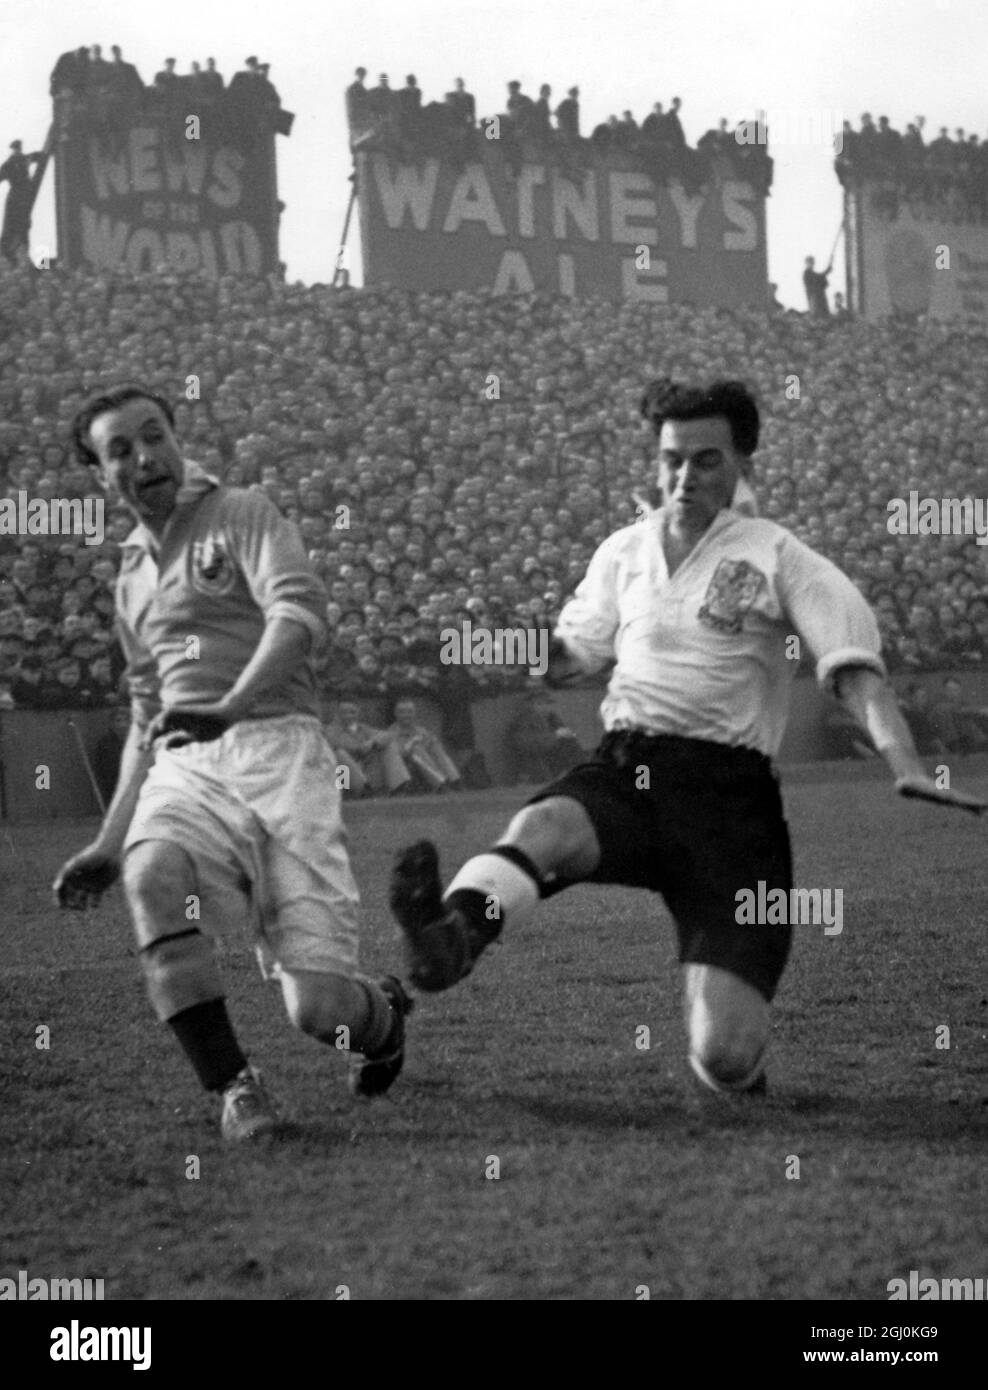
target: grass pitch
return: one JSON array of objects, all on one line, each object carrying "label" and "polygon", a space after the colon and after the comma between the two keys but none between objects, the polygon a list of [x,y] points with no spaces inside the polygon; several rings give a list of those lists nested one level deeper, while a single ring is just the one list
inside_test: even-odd
[{"label": "grass pitch", "polygon": [[[119,890],[96,913],[58,914],[49,904],[49,884],[60,861],[93,833],[93,822],[0,829],[4,927],[0,940],[3,1233],[0,1276],[103,1277],[108,1298],[207,1299],[380,1299],[635,1299],[645,1285],[652,1299],[885,1299],[891,1278],[987,1276],[988,1002],[988,827],[974,818],[899,799],[867,769],[835,767],[785,779],[798,885],[844,889],[843,934],[801,926],[776,1006],[767,1100],[722,1100],[699,1093],[687,1068],[672,926],[659,900],[628,890],[577,888],[544,904],[536,920],[489,951],[473,977],[448,995],[421,998],[411,1020],[407,1070],[386,1100],[359,1103],[348,1096],[342,1059],[289,1028],[275,987],[263,985],[246,945],[231,941],[221,954],[235,1025],[292,1123],[284,1140],[268,1148],[229,1150],[219,1141],[216,1102],[200,1093],[168,1030],[156,1026],[146,1003]],[[365,967],[375,972],[396,966],[399,943],[384,902],[393,852],[421,834],[438,840],[446,873],[493,839],[524,795],[517,790],[349,807],[350,846],[364,897]],[[971,791],[988,792],[988,766],[973,761],[954,778]],[[635,1046],[641,1024],[651,1031],[648,1051]],[[949,1027],[949,1048],[936,1047],[939,1026]]]}]

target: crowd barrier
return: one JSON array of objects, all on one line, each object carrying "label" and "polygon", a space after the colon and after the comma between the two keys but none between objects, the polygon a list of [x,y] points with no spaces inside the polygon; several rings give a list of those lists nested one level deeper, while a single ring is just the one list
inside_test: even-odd
[{"label": "crowd barrier", "polygon": [[[17,710],[0,712],[0,820],[12,823],[42,822],[61,817],[82,817],[100,814],[86,762],[96,766],[98,745],[110,728],[110,710],[39,712]],[[788,729],[777,761],[782,764],[814,762],[833,755],[825,724],[827,704],[812,677],[802,676],[794,684]],[[471,707],[476,745],[495,784],[510,784],[521,779],[505,733],[523,698],[519,693],[478,699]],[[555,692],[552,699],[557,713],[587,751],[593,748],[601,735],[598,709],[603,692],[597,688]],[[988,675],[965,673],[959,677],[967,703],[988,706]],[[380,726],[390,721],[390,702],[373,698],[359,701],[362,719]],[[421,722],[439,730],[439,709],[426,698],[415,699]],[[930,673],[917,679],[938,691],[944,674]]]}]

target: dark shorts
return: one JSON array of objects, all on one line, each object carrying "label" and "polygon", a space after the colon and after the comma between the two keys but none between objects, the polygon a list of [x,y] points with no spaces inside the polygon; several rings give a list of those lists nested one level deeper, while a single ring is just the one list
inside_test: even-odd
[{"label": "dark shorts", "polygon": [[[617,731],[606,735],[590,761],[577,766],[534,796],[528,804],[559,796],[575,799],[584,807],[594,827],[601,852],[599,867],[585,881],[647,888],[662,895],[677,925],[680,962],[718,966],[745,980],[771,1001],[785,966],[791,943],[791,926],[741,925],[736,920],[738,890],[757,890],[759,881],[788,893],[792,885],[791,849],[778,784],[770,760],[756,751],[674,736]],[[549,891],[571,886],[560,880]]]}]

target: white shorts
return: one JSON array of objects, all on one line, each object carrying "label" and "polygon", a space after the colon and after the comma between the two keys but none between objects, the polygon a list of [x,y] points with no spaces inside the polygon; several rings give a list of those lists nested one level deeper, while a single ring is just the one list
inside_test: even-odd
[{"label": "white shorts", "polygon": [[353,974],[357,967],[359,894],[349,863],[340,811],[341,795],[335,784],[336,761],[315,716],[293,714],[277,718],[246,720],[235,724],[216,740],[170,748],[159,745],[126,837],[124,853],[145,840],[162,840],[181,847],[194,865],[199,901],[199,927],[211,936],[222,936],[232,927],[249,928],[265,977],[276,977],[280,969]]}]

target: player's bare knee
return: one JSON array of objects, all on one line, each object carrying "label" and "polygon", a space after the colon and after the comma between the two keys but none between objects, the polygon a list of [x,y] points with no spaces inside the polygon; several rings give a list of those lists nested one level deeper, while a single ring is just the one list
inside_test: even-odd
[{"label": "player's bare knee", "polygon": [[764,1050],[764,1040],[753,1035],[706,1040],[701,1045],[692,1047],[692,1055],[714,1079],[727,1086],[747,1079],[755,1069]]},{"label": "player's bare knee", "polygon": [[179,846],[163,841],[145,841],[130,849],[124,861],[122,874],[125,891],[132,908],[162,912],[172,900],[184,911],[186,895],[194,889],[194,872],[188,856]]},{"label": "player's bare knee", "polygon": [[508,844],[517,844],[543,869],[552,869],[578,877],[592,872],[599,859],[599,848],[592,824],[583,806],[570,797],[551,797],[525,808],[514,817],[502,842]]},{"label": "player's bare knee", "polygon": [[742,1081],[752,1073],[764,1052],[768,1036],[767,1011],[738,1009],[726,1017],[718,1019],[695,1009],[690,1030],[690,1053],[714,1079],[726,1085]]}]

